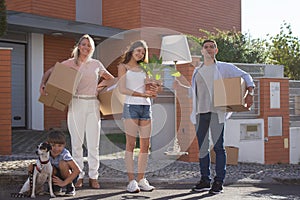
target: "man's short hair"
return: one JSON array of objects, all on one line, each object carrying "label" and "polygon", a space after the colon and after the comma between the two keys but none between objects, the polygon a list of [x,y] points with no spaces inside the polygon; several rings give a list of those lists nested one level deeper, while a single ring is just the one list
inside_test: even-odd
[{"label": "man's short hair", "polygon": [[202,48],[203,47],[205,43],[210,42],[214,43],[214,44],[217,49],[217,44],[215,40],[209,39],[205,39],[202,44]]}]

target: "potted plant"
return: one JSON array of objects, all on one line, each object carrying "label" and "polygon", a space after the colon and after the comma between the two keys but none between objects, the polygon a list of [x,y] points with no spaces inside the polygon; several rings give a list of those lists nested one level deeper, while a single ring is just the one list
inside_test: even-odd
[{"label": "potted plant", "polygon": [[145,62],[140,63],[141,66],[148,76],[145,81],[146,85],[145,83],[146,90],[150,90],[151,84],[156,84],[159,86],[163,85],[162,84],[161,78],[164,71],[164,69],[169,69],[172,76],[177,77],[181,76],[180,72],[178,71],[173,67],[167,65],[163,65],[162,62],[162,58],[160,57],[159,59],[155,54],[150,58],[148,63],[143,63]]},{"label": "potted plant", "polygon": [[163,65],[162,62],[162,58],[160,57],[159,59],[155,54],[150,58],[148,63],[145,63],[143,62],[139,64],[141,65],[143,70],[146,72],[149,77],[155,80],[160,80],[163,73],[164,69],[169,69],[172,76],[177,77],[181,76],[180,72],[173,67],[167,65]]}]

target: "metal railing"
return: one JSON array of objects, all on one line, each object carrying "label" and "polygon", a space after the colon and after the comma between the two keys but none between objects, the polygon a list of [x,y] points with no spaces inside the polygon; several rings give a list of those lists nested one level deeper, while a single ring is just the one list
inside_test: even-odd
[{"label": "metal railing", "polygon": [[289,104],[290,122],[290,126],[295,126],[299,127],[300,125],[300,81],[296,80],[290,80],[289,83]]}]

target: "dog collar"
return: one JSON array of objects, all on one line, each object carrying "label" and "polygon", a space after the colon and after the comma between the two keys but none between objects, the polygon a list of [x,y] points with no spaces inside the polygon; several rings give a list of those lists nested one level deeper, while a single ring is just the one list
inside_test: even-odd
[{"label": "dog collar", "polygon": [[[35,166],[37,171],[40,173],[41,173],[42,169],[37,165]],[[41,161],[39,158],[40,163],[43,164],[47,164],[49,162],[49,158],[47,161]],[[42,167],[42,166],[41,165],[41,167]]]},{"label": "dog collar", "polygon": [[41,161],[39,158],[41,164],[47,164],[49,161],[49,159],[45,161]]}]

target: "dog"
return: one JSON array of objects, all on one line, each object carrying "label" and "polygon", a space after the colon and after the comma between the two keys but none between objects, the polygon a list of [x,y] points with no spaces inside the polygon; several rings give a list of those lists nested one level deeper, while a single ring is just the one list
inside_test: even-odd
[{"label": "dog", "polygon": [[53,168],[50,162],[50,154],[51,146],[49,143],[43,142],[44,143],[40,143],[37,147],[36,154],[37,154],[39,158],[34,165],[32,173],[32,188],[31,185],[30,176],[24,184],[19,193],[20,194],[26,194],[26,193],[30,194],[31,191],[31,193],[30,197],[34,199],[39,192],[39,191],[43,192],[44,183],[48,180],[49,189],[50,195],[53,199],[54,198],[56,197],[53,191],[52,184],[52,176]]}]

